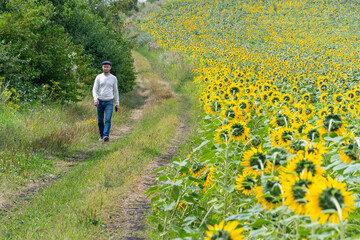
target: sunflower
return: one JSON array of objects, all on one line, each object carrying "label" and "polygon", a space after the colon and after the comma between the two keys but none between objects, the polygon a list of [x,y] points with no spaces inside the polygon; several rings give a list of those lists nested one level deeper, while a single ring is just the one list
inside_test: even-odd
[{"label": "sunflower", "polygon": [[206,164],[198,162],[195,162],[191,167],[189,170],[192,176],[196,178],[201,174],[208,169],[208,165],[207,167]]},{"label": "sunflower", "polygon": [[346,97],[350,99],[354,99],[356,96],[356,95],[355,91],[347,91],[346,93]]},{"label": "sunflower", "polygon": [[221,103],[220,104],[220,99],[221,98],[217,97],[213,99],[212,99],[206,104],[204,106],[204,110],[208,113],[214,115],[221,110],[222,106],[223,107]]},{"label": "sunflower", "polygon": [[308,104],[310,105],[307,105],[304,109],[303,113],[305,117],[305,118],[309,119],[313,117],[314,113],[314,106],[312,104]]},{"label": "sunflower", "polygon": [[348,164],[349,164],[354,161],[357,161],[359,157],[359,156],[355,151],[351,150],[340,150],[340,161],[342,161]]},{"label": "sunflower", "polygon": [[243,235],[241,235],[244,229],[242,228],[238,228],[236,227],[240,224],[239,223],[238,221],[227,222],[226,225],[224,220],[217,225],[216,223],[214,226],[208,225],[209,231],[206,231],[207,238],[206,236],[205,240],[241,240],[245,239]]},{"label": "sunflower", "polygon": [[229,127],[230,127],[231,135],[231,140],[234,141],[239,141],[248,139],[250,135],[250,129],[247,127],[245,126],[247,125],[241,122],[232,122]]},{"label": "sunflower", "polygon": [[306,192],[307,194],[308,189],[313,183],[317,184],[317,182],[326,180],[322,176],[318,176],[314,178],[311,173],[312,172],[304,171],[299,175],[291,175],[290,177],[284,178],[281,181],[283,188],[283,194],[281,195],[285,200],[283,204],[287,206],[297,214],[306,214],[306,205],[307,201],[305,198]]},{"label": "sunflower", "polygon": [[268,94],[264,93],[263,93],[260,95],[263,102],[267,101],[268,97],[269,98]]},{"label": "sunflower", "polygon": [[275,96],[271,96],[269,101],[268,104],[273,105],[275,105],[281,101],[281,98],[277,95],[273,95]]},{"label": "sunflower", "polygon": [[321,127],[316,127],[310,124],[304,128],[302,132],[306,134],[307,135],[303,137],[308,140],[313,141],[318,138],[322,140],[323,140],[322,136],[325,132],[326,133],[328,132],[324,130],[326,129]]},{"label": "sunflower", "polygon": [[349,103],[347,106],[348,112],[351,113],[351,117],[354,117],[356,114],[356,104],[352,103]]},{"label": "sunflower", "polygon": [[282,191],[280,182],[278,177],[274,177],[272,178],[267,178],[262,185],[256,188],[256,196],[258,203],[260,203],[262,208],[264,208],[268,210],[275,209],[282,205],[282,200],[281,193]]},{"label": "sunflower", "polygon": [[324,83],[320,83],[322,84],[319,84],[319,90],[322,92],[327,92],[328,90],[328,84]]},{"label": "sunflower", "polygon": [[224,118],[228,118],[230,120],[235,118],[236,117],[236,113],[233,107],[230,106],[228,107],[227,108],[222,110],[221,112],[221,116]]},{"label": "sunflower", "polygon": [[250,105],[248,100],[240,100],[238,103],[239,108],[243,110],[248,111],[250,109]]},{"label": "sunflower", "polygon": [[177,207],[177,210],[185,210],[183,209],[187,208],[188,204],[185,202],[180,202]]},{"label": "sunflower", "polygon": [[330,113],[323,117],[321,121],[320,119],[317,123],[322,126],[319,129],[319,131],[323,133],[327,133],[330,132],[330,133],[334,132],[338,135],[340,136],[341,135],[345,132],[345,125],[343,120],[339,114]]},{"label": "sunflower", "polygon": [[232,83],[228,88],[229,93],[233,96],[237,95],[240,91],[240,88],[238,84],[234,83]]},{"label": "sunflower", "polygon": [[319,175],[323,175],[325,172],[324,168],[320,166],[323,162],[323,157],[320,155],[315,154],[302,151],[300,151],[288,161],[286,167],[283,168],[281,174],[282,178],[284,178],[288,177],[287,173],[295,173],[299,175],[304,171],[309,171],[314,176]]},{"label": "sunflower", "polygon": [[238,178],[236,178],[236,183],[235,188],[240,191],[244,194],[246,195],[250,195],[254,193],[254,189],[258,188],[257,187],[257,179],[251,175],[242,175],[238,174]]},{"label": "sunflower", "polygon": [[311,98],[310,94],[306,93],[305,92],[302,96],[302,98],[307,104],[311,99]]},{"label": "sunflower", "polygon": [[339,111],[344,114],[347,114],[348,112],[347,104],[345,104],[345,102],[339,106]]},{"label": "sunflower", "polygon": [[299,152],[297,151],[305,150],[306,141],[302,139],[298,139],[297,138],[293,139],[290,143],[290,144],[287,148],[288,152],[292,154]]},{"label": "sunflower", "polygon": [[337,114],[336,113],[338,112],[338,108],[334,105],[333,104],[329,104],[325,107],[327,107],[329,113]]},{"label": "sunflower", "polygon": [[278,113],[277,115],[273,117],[270,123],[275,127],[281,127],[290,125],[290,121],[291,115],[286,113],[287,114],[283,113]]},{"label": "sunflower", "polygon": [[225,125],[221,126],[216,130],[215,139],[216,142],[221,144],[224,143],[226,144],[229,143],[231,135],[231,130],[229,125]]},{"label": "sunflower", "polygon": [[262,152],[261,146],[259,149],[253,148],[250,149],[244,152],[243,156],[243,160],[240,165],[245,167],[242,174],[249,175],[259,176],[262,172],[269,173],[271,172],[272,166],[271,162],[266,160],[266,152]]},{"label": "sunflower", "polygon": [[295,94],[299,92],[298,87],[295,87],[295,86],[291,88],[291,92]]},{"label": "sunflower", "polygon": [[353,140],[349,140],[347,144],[343,147],[340,150],[340,160],[348,164],[349,164],[354,161],[357,161],[359,158],[359,154],[357,150],[357,143]]},{"label": "sunflower", "polygon": [[291,145],[290,144],[293,138],[294,133],[295,133],[293,129],[288,127],[284,127],[274,130],[270,136],[270,139],[273,147],[279,147]]},{"label": "sunflower", "polygon": [[260,106],[256,108],[256,112],[258,116],[260,116],[264,114],[264,108],[261,106]]},{"label": "sunflower", "polygon": [[200,178],[205,182],[199,187],[201,187],[203,192],[206,192],[207,189],[213,185],[213,184],[212,180],[214,176],[215,168],[214,166],[211,166],[210,169],[208,167],[207,171],[202,172],[204,173],[202,177],[201,175]]},{"label": "sunflower", "polygon": [[293,100],[291,95],[289,94],[284,94],[282,97],[282,101],[289,103],[293,102],[291,101]]},{"label": "sunflower", "polygon": [[355,209],[354,202],[355,197],[351,195],[352,192],[347,191],[345,183],[338,182],[337,180],[332,178],[329,174],[327,177],[327,181],[321,181],[314,184],[310,187],[308,192],[304,198],[309,202],[306,204],[307,214],[309,214],[312,221],[319,219],[319,224],[323,225],[327,221],[331,223],[339,224],[340,220],[345,220],[348,216],[349,212],[353,211]]},{"label": "sunflower", "polygon": [[335,94],[333,97],[333,99],[335,102],[335,103],[339,104],[343,102],[344,98],[344,97],[340,92],[339,94]]},{"label": "sunflower", "polygon": [[317,116],[322,119],[324,117],[329,114],[329,112],[327,108],[323,108],[317,111]]},{"label": "sunflower", "polygon": [[323,142],[319,142],[313,143],[315,142],[311,142],[306,145],[304,151],[310,154],[312,153],[318,155],[322,155],[328,152],[328,148],[325,146]]},{"label": "sunflower", "polygon": [[328,94],[326,93],[322,93],[320,97],[320,101],[325,103],[326,102],[328,98]]}]

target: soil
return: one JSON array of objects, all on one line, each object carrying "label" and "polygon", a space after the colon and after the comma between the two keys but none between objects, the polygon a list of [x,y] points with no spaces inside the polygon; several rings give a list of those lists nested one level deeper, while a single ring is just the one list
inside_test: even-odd
[{"label": "soil", "polygon": [[[132,180],[132,185],[126,189],[123,195],[116,204],[116,207],[112,211],[108,220],[105,224],[107,232],[114,236],[112,239],[125,240],[139,240],[150,239],[150,236],[144,236],[146,233],[146,219],[151,206],[150,200],[145,193],[151,187],[155,181],[155,175],[150,173],[169,164],[176,155],[179,148],[188,138],[190,132],[186,123],[189,115],[185,115],[181,117],[181,122],[174,137],[168,144],[166,152],[160,156],[153,159],[144,167],[143,174],[138,176]],[[158,97],[162,98],[175,97],[180,101],[184,102],[181,96],[173,92],[171,86],[168,82],[157,79],[156,84],[163,90],[160,92],[168,94],[151,94],[148,89],[146,92],[149,97],[142,108],[135,111],[133,115],[133,121],[141,118],[144,109],[155,103]],[[138,66],[135,60],[135,68]],[[139,82],[144,82],[141,78]]]},{"label": "soil", "polygon": [[159,157],[152,159],[144,169],[144,174],[133,180],[134,184],[127,189],[124,194],[125,197],[121,198],[117,204],[117,208],[113,209],[110,220],[106,223],[107,231],[112,233],[112,235],[117,236],[116,239],[123,240],[132,240],[149,239],[148,237],[144,237],[143,235],[146,229],[146,217],[151,206],[150,200],[145,193],[153,184],[156,176],[150,173],[169,164],[176,155],[180,145],[188,139],[189,130],[186,124],[188,116],[184,116],[182,121],[178,128],[175,136],[169,144],[168,149],[164,154]]}]

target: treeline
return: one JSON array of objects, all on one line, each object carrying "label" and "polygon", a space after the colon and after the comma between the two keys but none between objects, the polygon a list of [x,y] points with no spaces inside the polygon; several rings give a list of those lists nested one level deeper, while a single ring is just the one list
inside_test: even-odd
[{"label": "treeline", "polygon": [[130,42],[121,34],[124,20],[124,12],[137,11],[137,0],[122,0],[116,1],[106,0],[0,0],[0,77],[4,77],[5,84],[24,102],[51,100],[66,102],[79,100],[87,93],[93,82],[95,75],[101,71],[101,61],[110,60],[113,64],[112,73],[118,77],[120,91],[124,93],[130,91],[134,85],[135,75],[130,50]]}]

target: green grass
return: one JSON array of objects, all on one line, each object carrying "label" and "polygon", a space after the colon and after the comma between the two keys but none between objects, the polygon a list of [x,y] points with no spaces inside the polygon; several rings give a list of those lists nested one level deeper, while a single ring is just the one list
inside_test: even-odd
[{"label": "green grass", "polygon": [[21,206],[10,216],[2,218],[1,230],[5,238],[26,239],[63,239],[67,237],[71,239],[107,239],[103,232],[104,215],[103,210],[110,207],[122,190],[124,185],[131,183],[132,176],[140,175],[147,162],[163,151],[166,144],[175,132],[178,121],[174,109],[178,109],[174,100],[169,100],[159,106],[155,106],[149,114],[137,124],[134,132],[119,142],[110,144],[107,149],[97,151],[93,158],[75,167],[70,174],[61,179],[50,188],[45,190],[26,206]]},{"label": "green grass", "polygon": [[[38,195],[23,205],[17,205],[9,211],[1,211],[0,228],[0,236],[4,239],[107,239],[111,237],[111,233],[106,231],[104,226],[111,213],[117,207],[118,199],[124,197],[124,192],[131,187],[142,174],[149,161],[165,152],[169,142],[173,137],[182,118],[187,112],[189,115],[188,124],[196,124],[198,107],[191,102],[194,95],[191,80],[178,89],[178,93],[183,93],[187,97],[177,98],[168,95],[168,90],[158,84],[159,79],[151,70],[149,63],[141,56],[137,55],[142,72],[149,80],[145,85],[156,94],[154,103],[150,108],[145,110],[143,116],[134,126],[134,130],[128,135],[115,142],[95,147],[91,143],[97,140],[96,127],[92,126],[91,132],[85,135],[83,131],[79,131],[79,138],[73,138],[63,155],[56,154],[49,166],[44,163],[44,169],[33,167],[29,167],[31,173],[39,172],[37,176],[55,171],[54,163],[64,161],[67,155],[79,154],[83,157],[82,162],[76,164],[61,178],[49,187],[40,191]],[[95,112],[90,98],[89,102],[81,103],[90,111],[79,112],[82,108],[77,106],[70,110],[65,107],[61,109],[67,113],[62,113],[53,110],[60,120],[62,114],[71,113],[74,119],[87,119]],[[9,182],[2,187],[11,186],[15,189],[17,182],[26,177],[24,173],[17,173],[11,174],[7,172],[4,179]],[[119,115],[115,114],[113,119],[116,124],[124,123],[129,121],[130,104]],[[34,152],[34,156],[40,156],[40,158],[33,157],[31,161],[26,160],[30,166],[35,166],[43,161],[48,161],[44,155]],[[192,141],[181,146],[179,154],[183,155],[187,154]],[[40,118],[42,122],[49,120],[46,116],[46,111],[41,111]],[[68,120],[60,123],[67,126],[72,121]],[[138,233],[144,236],[148,235],[148,232]],[[134,101],[133,108],[139,104]],[[197,134],[193,130],[192,137]],[[15,113],[21,118],[21,113]],[[52,133],[57,133],[54,128]],[[13,169],[9,165],[7,169]],[[150,228],[145,231],[152,231]],[[10,182],[11,178],[14,182]]]}]

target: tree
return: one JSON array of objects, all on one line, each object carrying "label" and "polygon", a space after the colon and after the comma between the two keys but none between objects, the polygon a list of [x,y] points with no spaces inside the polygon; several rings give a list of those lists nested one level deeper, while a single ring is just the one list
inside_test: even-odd
[{"label": "tree", "polygon": [[81,93],[79,90],[83,86],[86,79],[90,80],[92,71],[91,71],[89,58],[83,56],[83,50],[81,46],[73,44],[70,37],[61,26],[54,24],[51,19],[55,10],[51,3],[39,3],[34,0],[23,1],[17,0],[10,0],[7,8],[12,10],[1,14],[0,24],[1,54],[2,59],[1,63],[0,76],[4,76],[10,87],[16,88],[23,98],[30,100],[30,98],[51,97],[64,101],[76,101]]}]

